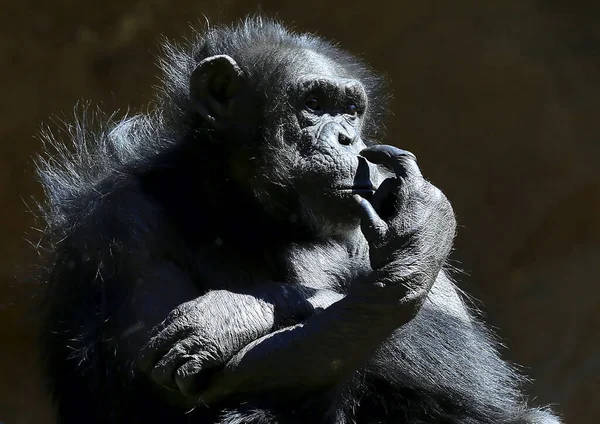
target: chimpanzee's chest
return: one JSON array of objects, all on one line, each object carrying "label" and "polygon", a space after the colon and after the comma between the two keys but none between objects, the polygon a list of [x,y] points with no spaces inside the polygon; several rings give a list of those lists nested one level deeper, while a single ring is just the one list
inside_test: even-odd
[{"label": "chimpanzee's chest", "polygon": [[212,246],[207,246],[196,252],[193,267],[194,280],[199,282],[206,289],[231,289],[250,288],[265,283],[276,282],[301,285],[320,290],[332,290],[343,294],[352,282],[371,272],[368,256],[368,248],[353,249],[350,253],[344,246],[332,242],[307,245],[292,245],[277,249],[242,250],[236,246],[226,246],[224,242],[219,240]]}]

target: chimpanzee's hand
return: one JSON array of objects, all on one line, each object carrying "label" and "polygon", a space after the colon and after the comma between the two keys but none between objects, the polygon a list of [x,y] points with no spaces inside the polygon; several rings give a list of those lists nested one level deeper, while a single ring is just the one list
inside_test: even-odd
[{"label": "chimpanzee's hand", "polygon": [[412,153],[391,146],[377,145],[364,150],[359,154],[373,163],[383,165],[393,170],[396,177],[385,179],[369,201],[355,195],[361,211],[361,227],[370,247],[370,261],[375,274],[376,286],[380,288],[390,287],[384,290],[378,290],[384,297],[394,301],[409,302],[424,298],[434,282],[451,249],[456,226],[453,210],[449,202],[442,192],[423,178]]},{"label": "chimpanzee's hand", "polygon": [[238,351],[249,343],[273,331],[275,324],[275,305],[253,295],[236,293],[223,290],[215,290],[191,301],[182,304],[172,311],[163,322],[153,329],[150,340],[140,353],[137,367],[147,373],[153,381],[160,385],[179,391],[186,396],[192,396],[205,386],[211,371],[230,360]]}]

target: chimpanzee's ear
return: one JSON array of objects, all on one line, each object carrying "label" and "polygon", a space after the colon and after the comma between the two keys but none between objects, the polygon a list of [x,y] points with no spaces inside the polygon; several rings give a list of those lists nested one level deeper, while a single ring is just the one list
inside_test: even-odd
[{"label": "chimpanzee's ear", "polygon": [[230,115],[230,110],[231,100],[238,90],[243,76],[243,72],[234,60],[234,59],[227,55],[215,55],[202,60],[197,66],[191,75],[190,84],[190,93],[194,106],[199,114],[210,124],[214,127],[219,128],[224,128],[227,123],[227,119]]}]

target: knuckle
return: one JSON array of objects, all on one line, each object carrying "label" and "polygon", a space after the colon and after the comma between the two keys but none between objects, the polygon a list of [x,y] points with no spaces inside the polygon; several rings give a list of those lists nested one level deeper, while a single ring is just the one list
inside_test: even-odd
[{"label": "knuckle", "polygon": [[184,325],[183,327],[180,322],[175,321],[170,323],[165,328],[162,332],[155,336],[153,340],[156,345],[163,345],[181,338],[182,334],[181,334],[185,329]]},{"label": "knuckle", "polygon": [[182,307],[178,307],[176,308],[170,312],[168,314],[165,320],[167,322],[171,322],[176,320],[183,316],[183,312],[181,308]]}]

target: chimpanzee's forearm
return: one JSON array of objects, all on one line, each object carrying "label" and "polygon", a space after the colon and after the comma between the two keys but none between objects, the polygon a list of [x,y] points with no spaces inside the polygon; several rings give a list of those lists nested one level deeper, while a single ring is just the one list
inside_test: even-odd
[{"label": "chimpanzee's forearm", "polygon": [[231,360],[223,371],[215,376],[208,389],[201,396],[201,401],[208,404],[231,394],[274,391],[278,389],[311,390],[320,387],[333,386],[364,365],[394,330],[412,319],[416,313],[421,300],[413,299],[409,302],[381,302],[382,297],[372,297],[373,288],[352,291],[348,296],[332,304],[320,313],[313,316],[303,323],[282,329],[258,339],[244,348]]}]

